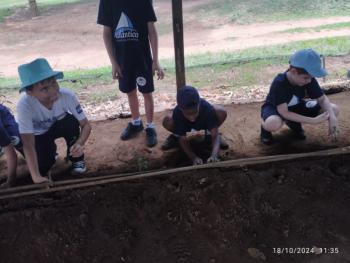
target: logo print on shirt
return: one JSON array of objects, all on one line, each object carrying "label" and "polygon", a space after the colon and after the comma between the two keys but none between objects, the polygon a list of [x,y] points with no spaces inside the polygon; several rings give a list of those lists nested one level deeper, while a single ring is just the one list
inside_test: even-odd
[{"label": "logo print on shirt", "polygon": [[293,95],[293,96],[289,103],[288,104],[289,107],[294,106],[298,104],[299,104],[299,100],[297,96]]},{"label": "logo print on shirt", "polygon": [[138,41],[139,35],[139,33],[135,29],[131,21],[126,14],[122,12],[121,16],[118,23],[117,27],[115,31],[114,37],[115,37],[117,41]]}]

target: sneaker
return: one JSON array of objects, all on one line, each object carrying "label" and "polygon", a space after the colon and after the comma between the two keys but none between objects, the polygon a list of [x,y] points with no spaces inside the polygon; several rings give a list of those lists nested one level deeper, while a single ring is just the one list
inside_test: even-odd
[{"label": "sneaker", "polygon": [[261,130],[260,139],[263,144],[267,145],[271,145],[273,142],[273,138],[272,133],[266,130],[261,126]]},{"label": "sneaker", "polygon": [[123,140],[127,140],[136,136],[136,134],[142,131],[143,129],[143,125],[141,121],[140,125],[134,125],[130,122],[129,122],[127,127],[125,128],[120,137]]},{"label": "sneaker", "polygon": [[305,132],[302,127],[301,123],[299,123],[291,121],[286,121],[286,125],[291,129],[294,138],[300,140],[305,140],[306,138]]},{"label": "sneaker", "polygon": [[[227,150],[229,147],[228,143],[223,139],[222,135],[219,135],[220,143],[220,149],[223,150]],[[205,134],[205,141],[207,144],[211,144],[212,140],[212,136],[209,134]]]},{"label": "sneaker", "polygon": [[157,140],[157,134],[155,129],[153,128],[148,127],[145,129],[146,135],[146,144],[148,147],[152,147],[156,145],[158,141]]},{"label": "sneaker", "polygon": [[81,173],[85,173],[86,169],[85,161],[83,160],[75,162],[72,163],[72,171],[76,173],[83,174]]},{"label": "sneaker", "polygon": [[167,150],[175,148],[179,146],[179,138],[173,134],[170,134],[166,139],[162,145],[161,148],[163,150]]},{"label": "sneaker", "polygon": [[225,150],[227,150],[229,147],[228,143],[224,140],[222,136],[220,134],[220,149]]}]

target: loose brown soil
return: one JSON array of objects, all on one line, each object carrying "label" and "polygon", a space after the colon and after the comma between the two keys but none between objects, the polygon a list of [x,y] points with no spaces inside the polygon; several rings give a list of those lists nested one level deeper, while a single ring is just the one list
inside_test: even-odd
[{"label": "loose brown soil", "polygon": [[[335,158],[324,158],[317,160],[303,160],[238,168],[210,169],[116,183],[102,186],[35,196],[0,202],[0,242],[1,262],[11,263],[32,262],[139,262],[218,262],[222,263],[237,262],[337,262],[341,263],[350,262],[350,235],[349,218],[350,186],[349,179],[350,171],[350,156],[342,156]],[[316,254],[311,252],[312,248],[327,248],[328,253]],[[276,254],[278,248],[294,248],[296,252],[291,251]],[[340,252],[334,254],[328,254],[335,249]]]}]

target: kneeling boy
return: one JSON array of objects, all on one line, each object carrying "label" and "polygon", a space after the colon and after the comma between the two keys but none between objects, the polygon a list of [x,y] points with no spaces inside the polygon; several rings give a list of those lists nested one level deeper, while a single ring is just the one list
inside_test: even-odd
[{"label": "kneeling boy", "polygon": [[19,66],[18,71],[22,83],[20,91],[26,91],[18,101],[17,108],[19,130],[22,140],[24,153],[31,176],[34,183],[42,183],[49,180],[45,177],[55,162],[57,145],[55,143],[55,139],[63,137],[67,145],[67,154],[72,164],[73,171],[77,173],[83,173],[86,169],[84,158],[83,146],[89,136],[91,131],[91,127],[74,93],[70,90],[58,87],[57,79],[63,78],[63,72],[53,71],[46,59],[39,58],[30,63]]},{"label": "kneeling boy", "polygon": [[209,104],[206,100],[200,98],[198,91],[193,87],[189,86],[185,86],[178,91],[177,98],[177,105],[173,111],[172,116],[166,116],[163,120],[163,124],[164,128],[173,133],[167,138],[162,147],[163,150],[169,149],[175,146],[179,142],[181,147],[189,158],[191,159],[194,165],[203,164],[203,160],[197,156],[195,154],[191,148],[188,140],[186,137],[186,133],[194,130],[199,131],[201,130],[210,131],[212,143],[212,152],[210,158],[208,158],[207,162],[218,162],[218,152],[220,147],[228,149],[228,145],[224,142],[219,134],[219,128],[227,118],[227,112],[222,107]]},{"label": "kneeling boy", "polygon": [[[286,125],[291,129],[296,139],[304,140],[306,138],[301,123],[316,124],[326,121],[329,123],[329,133],[335,141],[338,132],[337,117],[339,113],[339,109],[336,105],[331,103],[320,87],[315,77],[324,77],[327,73],[322,67],[320,55],[311,49],[304,49],[296,52],[290,59],[290,65],[288,70],[284,73],[277,75],[271,85],[270,90],[265,102],[262,107],[261,112],[262,123],[261,128],[261,139],[262,143],[267,144],[273,143],[273,138],[271,133],[280,129],[285,121]],[[305,100],[306,95],[311,98]]]}]

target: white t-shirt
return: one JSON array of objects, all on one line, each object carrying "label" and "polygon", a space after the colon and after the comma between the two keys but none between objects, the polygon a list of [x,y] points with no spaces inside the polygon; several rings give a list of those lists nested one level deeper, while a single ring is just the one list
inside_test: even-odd
[{"label": "white t-shirt", "polygon": [[80,121],[86,118],[77,98],[74,93],[70,90],[64,88],[60,88],[59,93],[59,98],[55,101],[51,110],[47,108],[36,99],[35,97],[27,95],[26,93],[23,94],[17,104],[17,121],[19,125],[19,130],[20,134],[29,134],[40,135],[46,133],[49,129],[55,122],[64,118],[67,113],[73,114],[76,119]]}]

